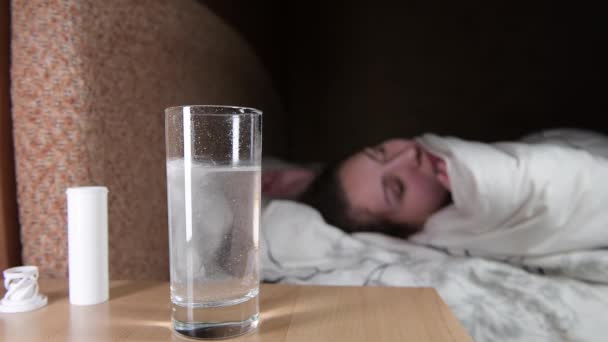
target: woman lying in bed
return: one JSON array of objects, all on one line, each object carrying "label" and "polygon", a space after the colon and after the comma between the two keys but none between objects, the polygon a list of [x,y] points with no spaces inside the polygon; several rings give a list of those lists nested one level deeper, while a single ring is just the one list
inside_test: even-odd
[{"label": "woman lying in bed", "polygon": [[328,223],[350,232],[374,231],[411,239],[417,242],[472,253],[495,256],[536,255],[580,249],[608,246],[608,137],[588,132],[567,130],[546,132],[526,138],[521,142],[487,144],[433,135],[425,135],[414,140],[392,139],[365,149],[327,167],[319,175],[308,169],[292,169],[266,173],[263,177],[263,192],[269,196],[299,200],[316,208]]}]

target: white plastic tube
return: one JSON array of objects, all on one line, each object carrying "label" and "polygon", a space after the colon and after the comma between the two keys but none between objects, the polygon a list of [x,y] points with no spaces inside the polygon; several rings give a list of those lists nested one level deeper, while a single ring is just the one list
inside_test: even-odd
[{"label": "white plastic tube", "polygon": [[67,188],[68,235],[69,299],[71,304],[78,305],[88,305],[101,303],[108,300],[109,296],[108,251],[108,217],[107,200],[108,188],[100,186],[86,187]]}]

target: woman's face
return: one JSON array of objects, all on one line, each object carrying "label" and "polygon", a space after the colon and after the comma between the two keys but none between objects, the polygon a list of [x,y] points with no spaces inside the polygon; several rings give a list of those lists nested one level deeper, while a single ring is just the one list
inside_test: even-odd
[{"label": "woman's face", "polygon": [[393,139],[384,142],[377,146],[366,148],[345,160],[338,170],[338,175],[348,203],[352,210],[351,214],[355,220],[364,224],[369,223],[387,222],[414,226],[420,228],[428,218],[445,204],[449,194],[448,190],[438,179],[438,169],[442,161],[424,150],[412,140],[398,139]]}]

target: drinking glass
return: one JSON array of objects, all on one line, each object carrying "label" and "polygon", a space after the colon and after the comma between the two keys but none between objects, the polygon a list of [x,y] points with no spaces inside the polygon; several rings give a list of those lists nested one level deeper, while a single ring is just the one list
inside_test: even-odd
[{"label": "drinking glass", "polygon": [[260,214],[260,185],[262,130],[262,112],[252,108],[224,106],[182,106],[167,108],[165,112],[168,205],[172,318],[174,330],[183,335],[196,338],[225,338],[241,335],[256,328],[259,316],[258,299],[259,288],[258,237]]}]

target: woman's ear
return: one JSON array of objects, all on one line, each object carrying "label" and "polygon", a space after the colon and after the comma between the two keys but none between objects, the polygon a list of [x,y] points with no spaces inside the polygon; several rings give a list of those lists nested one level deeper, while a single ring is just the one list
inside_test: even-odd
[{"label": "woman's ear", "polygon": [[262,177],[262,191],[263,195],[275,198],[291,199],[295,199],[305,191],[312,182],[316,176],[316,172],[305,168],[295,168],[291,169],[286,169],[263,172]]}]

